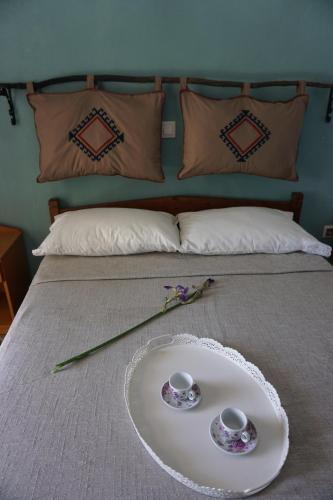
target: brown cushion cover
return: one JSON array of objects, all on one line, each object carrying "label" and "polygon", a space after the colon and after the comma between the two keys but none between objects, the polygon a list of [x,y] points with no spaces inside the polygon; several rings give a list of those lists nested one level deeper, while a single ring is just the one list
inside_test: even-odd
[{"label": "brown cushion cover", "polygon": [[138,94],[121,94],[93,89],[87,89],[82,91],[67,93],[29,93],[27,98],[35,113],[35,121],[40,148],[40,174],[37,182],[53,181],[73,177],[93,174],[108,175],[116,175],[162,182],[164,178],[160,162],[161,122],[165,93],[160,91]]},{"label": "brown cushion cover", "polygon": [[184,142],[183,165],[178,175],[179,179],[200,175],[211,174],[240,172],[244,173],[290,180],[297,180],[296,165],[297,148],[305,110],[308,100],[308,96],[300,95],[288,101],[282,102],[270,102],[258,100],[247,96],[243,96],[227,99],[214,99],[202,96],[189,90],[182,90],[180,95],[184,126]]}]

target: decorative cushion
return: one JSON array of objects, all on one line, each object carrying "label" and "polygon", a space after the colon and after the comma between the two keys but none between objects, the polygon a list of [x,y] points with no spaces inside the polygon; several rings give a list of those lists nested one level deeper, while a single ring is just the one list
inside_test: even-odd
[{"label": "decorative cushion", "polygon": [[36,250],[33,250],[33,255],[37,256],[52,255],[70,255],[93,256],[121,255],[151,252],[176,252],[179,248],[179,233],[176,223],[176,217],[168,213],[156,211],[137,209],[117,208],[106,208],[84,209],[74,211],[69,211],[55,217],[55,221],[50,228],[50,233]]},{"label": "decorative cushion", "polygon": [[184,140],[183,165],[178,175],[179,179],[200,175],[239,172],[256,175],[297,181],[296,164],[297,150],[304,114],[308,100],[308,95],[299,95],[288,101],[282,102],[269,102],[255,99],[247,95],[226,99],[212,99],[198,94],[187,89],[182,89],[180,96],[184,125]]},{"label": "decorative cushion", "polygon": [[159,91],[137,94],[119,94],[92,88],[76,92],[64,93],[29,93],[27,99],[34,110],[37,133],[40,146],[40,174],[37,181],[44,182],[94,174],[107,175],[115,175],[161,182],[164,178],[160,162],[160,146],[162,113],[165,96],[164,91]]},{"label": "decorative cushion", "polygon": [[194,212],[187,212],[176,215],[180,228],[181,252],[208,255],[233,254],[271,253],[276,254],[300,251],[311,254],[316,254],[327,257],[331,255],[331,247],[322,243],[308,233],[292,220],[291,213],[262,207],[233,207],[222,209],[213,209]]}]

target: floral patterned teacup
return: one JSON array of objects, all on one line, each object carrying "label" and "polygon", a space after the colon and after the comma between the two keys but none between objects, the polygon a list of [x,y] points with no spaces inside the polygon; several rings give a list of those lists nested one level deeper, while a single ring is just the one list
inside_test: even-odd
[{"label": "floral patterned teacup", "polygon": [[176,372],[171,375],[169,379],[169,385],[171,389],[174,398],[183,401],[188,399],[193,401],[196,397],[196,395],[192,388],[194,384],[194,381],[192,377],[189,373],[181,371],[182,372]]},{"label": "floral patterned teacup", "polygon": [[220,420],[221,428],[224,437],[226,441],[233,441],[240,440],[245,443],[249,442],[251,438],[250,434],[246,429],[248,425],[248,419],[244,412],[237,408],[225,408],[220,415]]}]

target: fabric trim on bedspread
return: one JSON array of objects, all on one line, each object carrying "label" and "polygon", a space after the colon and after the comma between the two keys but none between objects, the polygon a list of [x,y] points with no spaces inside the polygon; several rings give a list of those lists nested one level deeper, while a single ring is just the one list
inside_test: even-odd
[{"label": "fabric trim on bedspread", "polygon": [[314,255],[299,253],[273,255],[265,254],[226,256],[210,256],[157,253],[123,256],[99,257],[53,256],[48,256],[44,258],[34,279],[33,284],[55,281],[119,279],[137,279],[170,277],[239,275],[272,274],[278,274],[321,271],[333,271],[333,267],[324,258]]}]

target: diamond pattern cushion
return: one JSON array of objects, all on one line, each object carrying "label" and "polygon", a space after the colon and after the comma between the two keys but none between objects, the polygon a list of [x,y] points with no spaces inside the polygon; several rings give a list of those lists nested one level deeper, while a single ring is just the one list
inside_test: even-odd
[{"label": "diamond pattern cushion", "polygon": [[288,180],[297,180],[296,165],[297,150],[304,114],[308,100],[308,95],[299,95],[289,101],[281,102],[270,102],[258,100],[247,96],[241,96],[229,99],[214,99],[203,96],[189,90],[183,89],[180,96],[184,125],[184,140],[183,165],[178,175],[179,179],[200,175],[238,172]]},{"label": "diamond pattern cushion", "polygon": [[67,178],[94,174],[107,175],[121,175],[127,177],[162,182],[164,178],[160,162],[160,143],[162,114],[165,95],[164,91],[157,91],[139,94],[121,94],[93,89],[86,89],[81,91],[68,93],[28,93],[28,100],[35,112],[35,121],[40,148],[40,174],[37,180],[41,182],[53,181]]}]

